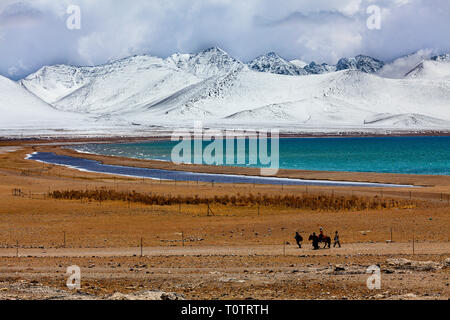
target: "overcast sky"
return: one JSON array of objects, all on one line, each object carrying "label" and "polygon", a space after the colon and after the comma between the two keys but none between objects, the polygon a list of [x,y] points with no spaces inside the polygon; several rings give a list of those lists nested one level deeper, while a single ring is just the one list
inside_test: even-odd
[{"label": "overcast sky", "polygon": [[[439,54],[450,51],[450,0],[219,0],[21,0],[0,0],[0,74],[15,79],[23,77],[44,65],[62,63],[77,65],[93,65],[135,54],[149,54],[165,57],[175,52],[195,52],[213,46],[218,46],[242,61],[248,61],[261,54],[273,51],[288,59],[298,58],[307,61],[334,63],[341,57],[365,54],[387,61],[423,49]],[[70,4],[78,5],[81,9],[81,30],[70,30],[66,27],[67,9]],[[366,11],[369,5],[378,5],[381,9],[381,30],[369,30],[366,23],[369,16]]]}]

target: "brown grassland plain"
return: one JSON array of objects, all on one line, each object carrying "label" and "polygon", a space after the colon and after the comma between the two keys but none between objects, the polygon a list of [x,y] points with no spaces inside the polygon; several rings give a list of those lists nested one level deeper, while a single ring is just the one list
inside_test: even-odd
[{"label": "brown grassland plain", "polygon": [[[243,299],[247,298],[278,299],[380,299],[423,298],[448,299],[449,285],[447,259],[449,255],[450,208],[449,203],[450,177],[379,174],[342,173],[280,170],[279,176],[300,178],[401,183],[424,186],[419,188],[389,188],[322,187],[215,184],[146,180],[84,172],[58,166],[44,164],[24,159],[26,154],[36,151],[49,151],[103,161],[104,163],[208,172],[256,174],[253,169],[194,166],[174,167],[168,163],[80,154],[55,146],[31,141],[23,142],[14,141],[2,144],[0,152],[0,298],[38,299],[53,297],[31,290],[38,285],[69,292],[65,285],[65,267],[75,264],[82,268],[82,291],[96,298],[107,298],[115,292],[132,293],[144,290],[160,290],[178,293],[193,299]],[[136,192],[164,197],[197,197],[212,199],[216,196],[322,195],[326,197],[354,197],[362,199],[396,199],[400,205],[387,209],[351,210],[337,210],[294,208],[283,205],[235,205],[211,203],[209,212],[206,204],[147,205],[137,202],[86,199],[62,200],[49,197],[50,192],[68,190],[113,190],[120,193]],[[320,226],[331,236],[338,230],[343,247],[313,251],[306,237],[313,231],[317,232]],[[382,267],[383,290],[367,290],[365,268],[378,263]],[[432,261],[441,267],[422,270],[392,264],[393,259],[405,258],[412,261]],[[302,250],[297,247],[293,238],[295,231],[300,231],[304,238]],[[16,283],[30,284],[26,291]],[[20,189],[20,196],[14,194],[13,189]]]}]

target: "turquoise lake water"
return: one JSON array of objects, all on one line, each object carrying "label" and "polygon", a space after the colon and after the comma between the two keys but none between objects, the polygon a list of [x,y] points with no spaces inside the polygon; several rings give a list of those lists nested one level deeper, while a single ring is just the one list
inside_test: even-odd
[{"label": "turquoise lake water", "polygon": [[[372,137],[350,138],[281,138],[279,144],[279,168],[291,169],[337,171],[368,172],[444,175],[450,175],[450,136],[442,137]],[[147,159],[171,161],[172,148],[179,142],[165,141],[152,141],[154,142],[115,144],[89,144],[73,147],[75,150],[105,155],[121,156],[142,159]],[[232,164],[235,166],[265,167],[260,164],[248,164],[248,140],[246,140],[246,149],[247,164]],[[204,148],[210,142],[204,142]]]}]

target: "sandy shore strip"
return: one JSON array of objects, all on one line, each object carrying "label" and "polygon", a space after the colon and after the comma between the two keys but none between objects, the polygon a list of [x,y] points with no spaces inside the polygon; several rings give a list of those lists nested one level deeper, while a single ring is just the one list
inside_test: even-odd
[{"label": "sandy shore strip", "polygon": [[[281,255],[300,256],[357,255],[378,255],[382,253],[385,255],[393,254],[397,255],[402,254],[406,255],[413,253],[413,248],[412,243],[353,243],[345,244],[340,248],[312,250],[311,245],[308,241],[305,241],[303,249],[299,249],[296,245],[269,245],[247,246],[208,246],[186,247],[177,246],[175,247],[143,247],[143,256],[243,256],[260,255],[277,256]],[[26,248],[19,248],[18,253],[20,257],[115,257],[136,256],[140,256],[140,247],[122,248],[109,248],[50,248],[46,249]],[[414,250],[414,254],[423,254],[448,255],[450,251],[450,242],[427,242],[423,243],[415,243]],[[17,257],[17,248],[0,248],[0,257]]]},{"label": "sandy shore strip", "polygon": [[7,146],[1,147],[0,145],[0,154],[3,154],[17,151],[22,149],[22,147],[14,146]]}]

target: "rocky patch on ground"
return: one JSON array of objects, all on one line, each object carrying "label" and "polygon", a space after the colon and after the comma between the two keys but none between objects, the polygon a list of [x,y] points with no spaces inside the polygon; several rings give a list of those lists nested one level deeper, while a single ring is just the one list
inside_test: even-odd
[{"label": "rocky patch on ground", "polygon": [[168,293],[163,291],[153,291],[145,290],[147,291],[142,291],[130,294],[125,294],[117,292],[110,296],[105,299],[109,300],[185,300],[185,298],[182,294],[172,293],[173,292]]},{"label": "rocky patch on ground", "polygon": [[416,261],[410,260],[403,258],[394,258],[386,260],[387,265],[395,269],[405,270],[424,271],[433,271],[438,270],[449,267],[450,263],[450,259],[447,259],[442,263],[430,261]]},{"label": "rocky patch on ground", "polygon": [[125,294],[123,293],[117,292],[111,295],[94,295],[75,290],[75,291],[66,290],[55,288],[41,284],[36,281],[29,282],[25,280],[21,280],[12,283],[6,282],[0,282],[0,300],[183,300],[186,298],[181,294],[170,292],[148,290]]}]

